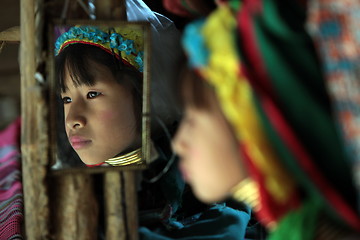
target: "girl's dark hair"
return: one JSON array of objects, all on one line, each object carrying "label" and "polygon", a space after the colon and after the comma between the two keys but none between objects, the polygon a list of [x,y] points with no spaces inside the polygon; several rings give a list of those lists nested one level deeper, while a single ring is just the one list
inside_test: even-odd
[{"label": "girl's dark hair", "polygon": [[194,70],[190,69],[189,67],[184,65],[181,70],[179,85],[180,83],[179,89],[181,89],[179,98],[180,106],[184,109],[186,105],[194,106],[196,108],[202,110],[210,110],[212,107],[211,101],[209,99],[215,96],[212,88],[205,80],[201,78],[199,73]]},{"label": "girl's dark hair", "polygon": [[143,81],[141,73],[134,68],[124,64],[122,61],[117,58],[115,54],[111,54],[98,47],[86,44],[74,44],[66,47],[60,54],[56,56],[56,73],[59,92],[66,92],[67,88],[65,81],[65,73],[68,72],[75,86],[85,85],[88,86],[93,86],[95,83],[93,71],[91,71],[93,62],[99,64],[109,69],[118,83],[131,89],[134,103],[134,112],[137,122],[137,128],[140,132],[141,127],[142,105],[142,89]]}]

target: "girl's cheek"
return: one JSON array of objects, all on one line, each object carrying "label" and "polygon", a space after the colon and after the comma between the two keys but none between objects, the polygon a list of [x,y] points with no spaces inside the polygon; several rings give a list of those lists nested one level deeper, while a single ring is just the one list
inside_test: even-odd
[{"label": "girl's cheek", "polygon": [[104,111],[102,111],[100,112],[98,117],[102,120],[105,121],[111,120],[114,119],[115,115],[114,111],[108,110]]}]

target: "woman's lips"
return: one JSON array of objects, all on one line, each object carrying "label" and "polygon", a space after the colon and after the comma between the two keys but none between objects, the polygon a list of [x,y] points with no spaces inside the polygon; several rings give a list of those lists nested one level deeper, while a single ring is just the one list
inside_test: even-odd
[{"label": "woman's lips", "polygon": [[92,141],[88,139],[78,136],[71,136],[69,139],[70,142],[73,148],[76,150],[83,148],[89,145]]},{"label": "woman's lips", "polygon": [[180,163],[179,168],[181,173],[184,180],[184,181],[188,182],[189,180],[189,174],[185,167],[181,164]]}]

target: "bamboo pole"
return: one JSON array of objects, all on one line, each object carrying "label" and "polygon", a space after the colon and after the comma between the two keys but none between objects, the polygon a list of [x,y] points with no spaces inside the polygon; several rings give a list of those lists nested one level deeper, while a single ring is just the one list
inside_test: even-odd
[{"label": "bamboo pole", "polygon": [[21,114],[22,118],[21,139],[22,165],[23,185],[25,208],[25,229],[26,239],[32,240],[46,239],[49,233],[48,228],[49,219],[48,198],[46,186],[46,177],[48,154],[48,133],[47,135],[48,126],[46,121],[47,111],[47,106],[44,101],[44,96],[42,87],[35,81],[36,62],[35,51],[36,47],[35,30],[35,4],[37,0],[21,0],[20,5],[20,37],[22,40],[20,44],[20,62],[21,84]]},{"label": "bamboo pole", "polygon": [[1,32],[0,33],[0,41],[6,42],[10,42],[19,43],[20,41],[20,28],[19,26],[15,26],[7,29]]}]

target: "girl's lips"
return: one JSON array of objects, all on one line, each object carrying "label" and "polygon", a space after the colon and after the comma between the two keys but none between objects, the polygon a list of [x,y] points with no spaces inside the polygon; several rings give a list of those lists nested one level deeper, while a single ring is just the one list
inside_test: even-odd
[{"label": "girl's lips", "polygon": [[88,139],[78,136],[71,136],[69,139],[70,142],[73,148],[76,150],[83,148],[89,145],[92,141]]}]

